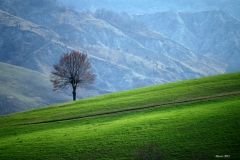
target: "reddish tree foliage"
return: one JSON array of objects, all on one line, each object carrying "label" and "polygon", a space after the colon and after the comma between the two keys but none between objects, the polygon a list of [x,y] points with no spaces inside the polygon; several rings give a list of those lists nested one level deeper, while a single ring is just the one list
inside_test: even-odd
[{"label": "reddish tree foliage", "polygon": [[54,71],[51,72],[52,76],[51,77],[51,83],[52,81],[54,87],[54,91],[64,89],[65,87],[72,86],[73,92],[72,91],[73,96],[73,100],[76,100],[76,88],[78,87],[82,87],[93,83],[95,79],[95,75],[91,69],[91,64],[89,60],[87,60],[87,54],[78,52],[79,51],[72,51],[70,54],[66,53],[61,56],[60,59],[59,63],[53,65]]}]

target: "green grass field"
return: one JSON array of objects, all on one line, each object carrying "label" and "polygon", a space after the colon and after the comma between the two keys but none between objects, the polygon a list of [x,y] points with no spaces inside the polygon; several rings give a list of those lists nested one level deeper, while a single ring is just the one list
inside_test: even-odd
[{"label": "green grass field", "polygon": [[240,93],[240,72],[232,73],[189,80],[142,88],[109,94],[76,101],[77,102],[68,102],[38,109],[13,114],[0,117],[0,159],[113,159],[156,159],[160,157],[164,159],[217,159],[216,157],[228,156],[232,159],[240,159]]}]

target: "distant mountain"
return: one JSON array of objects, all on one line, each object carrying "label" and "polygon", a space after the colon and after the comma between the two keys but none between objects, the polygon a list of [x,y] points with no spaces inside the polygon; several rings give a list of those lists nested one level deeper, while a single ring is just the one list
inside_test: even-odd
[{"label": "distant mountain", "polygon": [[187,13],[179,12],[163,12],[152,14],[137,15],[134,19],[142,22],[150,28],[181,44],[192,50],[196,52],[228,64],[227,71],[236,71],[240,70],[240,64],[239,66],[240,58],[240,21],[225,12],[221,11],[206,11],[204,12]]},{"label": "distant mountain", "polygon": [[79,1],[75,0],[59,0],[59,3],[63,5],[69,6],[77,10],[82,11],[91,10],[89,11],[94,11],[100,8],[104,8],[108,10],[112,10],[119,13],[125,12],[133,14],[147,14],[167,11],[182,12],[198,12],[216,10],[222,10],[232,15],[239,20],[240,20],[240,1],[238,0],[182,0],[128,0],[83,0]]},{"label": "distant mountain", "polygon": [[[235,40],[238,44],[239,39],[238,35],[231,37],[228,34],[228,40],[224,41],[218,36],[223,36],[226,32],[238,34],[238,21],[223,11],[199,12],[193,14],[180,12],[168,12],[152,14],[144,14],[138,15],[127,13],[118,13],[104,9],[96,9],[95,12],[78,12],[63,5],[59,5],[57,1],[41,0],[36,1],[28,0],[21,1],[9,0],[2,0],[0,3],[0,61],[6,63],[26,68],[46,74],[49,74],[53,64],[59,60],[60,55],[73,49],[87,52],[91,61],[97,77],[95,83],[86,90],[80,97],[84,97],[133,88],[169,82],[215,74],[224,73],[229,70],[238,70],[237,60],[239,52],[236,45],[231,43]],[[219,19],[220,13],[226,23],[222,23],[220,20],[214,21],[214,14]],[[219,56],[228,53],[229,61],[222,60]],[[217,32],[216,26],[223,25]],[[210,42],[217,39],[219,43]],[[216,46],[221,45],[222,49]],[[231,52],[234,47],[234,54]],[[196,26],[193,25],[196,20]],[[206,47],[209,43],[210,47]]]}]

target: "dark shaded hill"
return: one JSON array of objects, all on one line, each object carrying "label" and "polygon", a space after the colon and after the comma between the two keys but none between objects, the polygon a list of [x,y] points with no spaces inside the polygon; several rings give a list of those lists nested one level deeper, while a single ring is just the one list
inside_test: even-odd
[{"label": "dark shaded hill", "polygon": [[73,98],[62,93],[57,93],[52,91],[52,85],[49,80],[49,77],[41,73],[27,69],[15,66],[0,62],[0,83],[1,81],[0,90],[0,115],[16,112],[20,111],[39,107],[46,106],[53,103],[58,103],[70,100]]}]

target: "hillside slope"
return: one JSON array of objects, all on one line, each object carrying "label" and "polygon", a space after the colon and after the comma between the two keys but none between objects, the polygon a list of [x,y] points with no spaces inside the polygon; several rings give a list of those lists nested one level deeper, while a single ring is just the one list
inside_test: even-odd
[{"label": "hillside slope", "polygon": [[0,84],[1,82],[0,89],[0,115],[21,111],[25,110],[39,107],[46,106],[53,103],[58,103],[66,101],[71,100],[71,96],[72,95],[68,96],[64,94],[58,93],[52,91],[52,85],[47,76],[41,73],[34,71],[0,62]]},{"label": "hillside slope", "polygon": [[216,96],[217,97],[226,94],[238,94],[240,90],[240,72],[231,73],[194,79],[171,83],[141,88],[108,94],[93,97],[80,100],[67,102],[29,111],[19,113],[7,116],[2,117],[1,121],[2,120],[6,119],[8,126],[11,122],[7,120],[14,117],[15,121],[12,123],[16,124],[35,123],[65,119],[69,119],[94,114],[98,114],[127,109],[136,108],[152,105],[156,106],[162,104],[166,102],[179,102],[189,100],[193,100],[197,98],[206,97]]},{"label": "hillside slope", "polygon": [[[147,159],[155,157],[164,157],[164,159],[214,159],[218,156],[227,156],[234,159],[239,159],[240,137],[239,138],[240,126],[240,117],[238,113],[240,112],[240,72],[201,78],[155,86],[114,93],[76,101],[9,115],[0,117],[0,158],[5,159],[103,159],[137,159],[142,158]],[[154,107],[149,107],[144,109],[138,107],[155,104]],[[119,112],[119,110],[133,108],[133,110]],[[81,115],[90,115],[85,117],[80,118]],[[51,121],[59,119],[63,121]],[[105,114],[97,114],[105,112]]]}]

